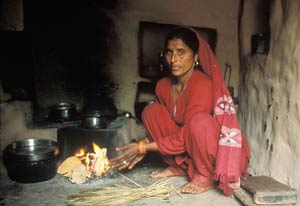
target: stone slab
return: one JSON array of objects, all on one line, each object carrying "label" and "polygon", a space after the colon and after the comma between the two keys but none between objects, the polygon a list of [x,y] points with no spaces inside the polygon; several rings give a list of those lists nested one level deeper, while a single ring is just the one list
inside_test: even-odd
[{"label": "stone slab", "polygon": [[[242,188],[240,188],[236,190],[235,189],[233,193],[236,198],[245,206],[261,206],[258,204],[254,203],[253,199],[253,195]],[[291,206],[291,204],[276,204],[276,206]],[[262,204],[264,205],[260,205],[263,206],[274,206],[274,204]]]},{"label": "stone slab", "polygon": [[257,204],[295,204],[297,201],[297,191],[289,186],[277,181],[270,177],[266,176],[251,176],[246,179],[241,180],[241,187],[248,191],[253,197],[253,202]]}]

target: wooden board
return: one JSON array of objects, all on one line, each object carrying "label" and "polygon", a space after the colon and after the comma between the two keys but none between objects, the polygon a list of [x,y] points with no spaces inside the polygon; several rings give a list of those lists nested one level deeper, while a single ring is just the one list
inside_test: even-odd
[{"label": "wooden board", "polygon": [[270,177],[264,176],[251,176],[246,179],[241,180],[241,187],[248,191],[252,196],[253,194],[253,202],[257,204],[295,204],[297,201],[297,191],[287,185],[281,183],[277,181]]}]

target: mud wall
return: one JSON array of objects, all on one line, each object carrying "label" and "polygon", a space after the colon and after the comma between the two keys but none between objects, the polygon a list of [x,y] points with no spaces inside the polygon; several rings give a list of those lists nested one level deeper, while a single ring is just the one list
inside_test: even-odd
[{"label": "mud wall", "polygon": [[240,97],[241,101],[239,114],[242,126],[250,144],[252,154],[252,158],[250,168],[255,175],[268,175],[297,189],[300,189],[300,165],[297,163],[300,155],[299,133],[300,111],[300,98],[299,94],[300,84],[300,40],[299,36],[300,32],[300,24],[299,17],[300,5],[299,1],[288,0],[286,1],[273,0],[270,6],[270,29],[271,33],[270,44],[270,50],[268,55],[259,55],[249,56],[246,58],[241,70],[242,74]]}]

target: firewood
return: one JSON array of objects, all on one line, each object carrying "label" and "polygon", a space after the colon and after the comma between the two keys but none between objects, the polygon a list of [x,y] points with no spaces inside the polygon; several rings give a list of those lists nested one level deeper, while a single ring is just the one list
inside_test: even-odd
[{"label": "firewood", "polygon": [[77,167],[81,165],[82,165],[81,160],[78,158],[74,156],[70,157],[63,161],[62,163],[59,167],[57,171],[58,174],[61,174],[67,177],[70,177],[72,173],[72,170]]},{"label": "firewood", "polygon": [[86,181],[86,179],[88,179],[94,176],[100,177],[105,174],[107,173],[110,168],[109,165],[109,161],[107,155],[107,149],[105,148],[96,147],[96,149],[94,149],[95,153],[88,153],[86,154],[84,159],[81,157],[73,156],[66,159],[59,167],[57,171],[57,173],[61,174],[67,177],[74,183],[82,183]]},{"label": "firewood", "polygon": [[86,167],[82,164],[80,165],[79,165],[72,169],[71,176],[70,175],[70,180],[73,184],[74,183],[80,184],[85,182],[86,180],[87,172]]},{"label": "firewood", "polygon": [[106,165],[104,164],[106,163],[105,159],[107,156],[106,157],[107,150],[108,149],[104,148],[98,153],[97,152],[97,157],[95,162],[94,169],[96,176],[101,177],[104,172],[104,169]]}]

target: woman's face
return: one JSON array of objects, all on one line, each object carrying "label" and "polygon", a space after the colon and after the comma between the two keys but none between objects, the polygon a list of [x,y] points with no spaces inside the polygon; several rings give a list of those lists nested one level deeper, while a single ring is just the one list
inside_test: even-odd
[{"label": "woman's face", "polygon": [[194,55],[191,49],[180,39],[173,39],[168,41],[167,48],[165,56],[166,61],[168,64],[171,71],[171,74],[176,77],[180,77],[185,75],[192,68],[194,63],[198,60],[198,54]]}]

